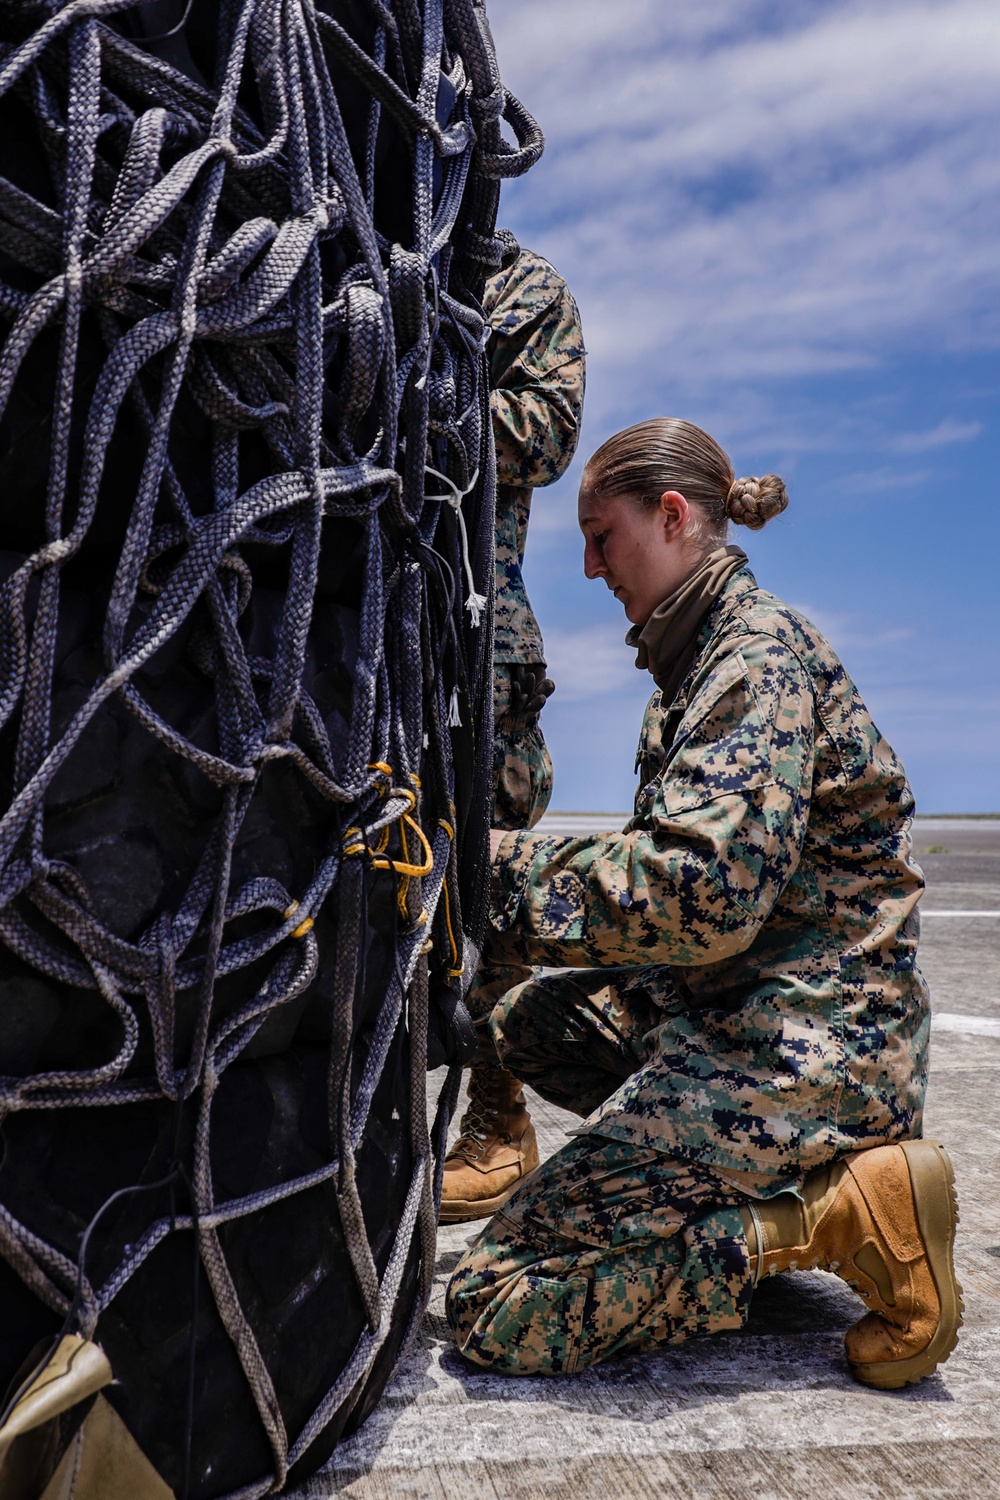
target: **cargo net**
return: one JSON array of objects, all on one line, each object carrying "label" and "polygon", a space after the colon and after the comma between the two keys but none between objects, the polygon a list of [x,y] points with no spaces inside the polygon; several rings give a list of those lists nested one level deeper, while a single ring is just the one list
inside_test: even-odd
[{"label": "cargo net", "polygon": [[[499,179],[525,171],[542,149],[536,126],[500,84],[484,14],[474,0],[161,0],[10,0],[0,15],[0,769],[5,814],[0,822],[0,1374],[8,1379],[35,1341],[70,1331],[101,1341],[119,1381],[108,1396],[177,1494],[260,1496],[310,1472],[372,1405],[430,1292],[443,1144],[458,1085],[460,1001],[484,922],[490,726],[493,472],[481,289],[511,247],[494,231]],[[433,1061],[453,1064],[431,1127],[424,1098],[429,1036]]]}]

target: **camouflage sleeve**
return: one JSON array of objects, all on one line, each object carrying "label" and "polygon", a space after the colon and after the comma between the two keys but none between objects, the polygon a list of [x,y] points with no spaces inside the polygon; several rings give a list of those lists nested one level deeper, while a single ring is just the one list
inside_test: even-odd
[{"label": "camouflage sleeve", "polygon": [[553,483],[566,470],[575,451],[581,422],[585,382],[585,353],[577,306],[564,281],[544,259],[524,250],[512,273],[497,282],[486,300],[493,331],[490,346],[493,421],[498,483],[533,488]]},{"label": "camouflage sleeve", "polygon": [[798,864],[808,816],[813,766],[814,699],[808,674],[794,653],[772,636],[747,638],[703,676],[682,721],[671,760],[658,782],[640,792],[637,815],[622,834],[594,839],[551,838],[521,832],[504,839],[496,868],[488,950],[490,959],[565,966],[714,963],[747,949]]}]

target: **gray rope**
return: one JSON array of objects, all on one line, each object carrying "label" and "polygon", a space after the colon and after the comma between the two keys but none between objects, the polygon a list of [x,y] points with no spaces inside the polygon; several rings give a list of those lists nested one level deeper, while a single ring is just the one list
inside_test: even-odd
[{"label": "gray rope", "polygon": [[[0,1114],[153,1101],[196,1101],[190,1211],[152,1220],[94,1291],[83,1268],[0,1205],[0,1253],[42,1300],[89,1333],[150,1253],[172,1234],[196,1232],[202,1264],[272,1451],[272,1472],[239,1492],[247,1498],[275,1491],[370,1369],[399,1316],[397,1300],[416,1235],[421,1261],[418,1297],[407,1313],[411,1333],[429,1296],[444,1147],[460,1071],[453,1066],[430,1130],[423,1091],[430,988],[482,922],[483,806],[454,808],[453,748],[488,756],[490,620],[476,633],[463,609],[464,573],[489,595],[493,496],[480,286],[502,253],[494,230],[499,179],[526,171],[542,149],[537,126],[502,86],[477,0],[368,0],[375,21],[370,52],[312,0],[218,0],[222,52],[212,90],[153,56],[120,30],[134,0],[27,0],[0,19],[0,95],[29,101],[59,194],[59,210],[0,177],[0,251],[18,276],[0,275],[0,417],[27,383],[38,341],[55,333],[59,346],[42,543],[0,583],[0,725],[12,745],[12,797],[0,821],[0,943],[20,960],[59,983],[99,994],[123,1030],[119,1050],[100,1066],[0,1079]],[[178,898],[131,941],[108,930],[72,865],[47,853],[48,793],[109,700],[220,793],[222,806]],[[229,1267],[220,1231],[229,1223],[330,1181],[369,1327],[301,1433],[287,1434],[272,1377]],[[267,1021],[312,985],[321,959],[313,923],[333,902],[339,914],[329,1082],[330,1159],[317,1170],[217,1204],[210,1163],[214,1105],[222,1078]],[[139,422],[146,443],[99,630],[103,667],[62,729],[53,709],[66,567],[89,549],[111,480],[107,456],[124,421]],[[363,535],[357,660],[345,739],[335,748],[303,681],[316,611],[325,523],[352,520]],[[381,1276],[367,1238],[355,1168],[379,1079],[403,1017],[410,1037],[409,1138],[413,1167],[405,1208]],[[264,769],[283,760],[329,810],[327,850],[304,889],[292,892],[266,870],[238,883],[232,854]],[[352,1086],[353,1021],[369,884],[402,879],[397,964]],[[214,688],[218,741],[210,750],[162,715],[144,693],[142,670],[197,619],[194,657]],[[390,118],[411,152],[412,243],[395,245],[381,234],[377,137]],[[288,581],[272,655],[252,651],[242,622],[256,586],[241,547],[287,551]],[[188,494],[176,446],[179,411],[191,399],[211,425],[211,505]],[[359,167],[338,98],[333,62],[366,88],[369,100]],[[219,980],[261,965],[248,999],[224,1016],[214,1002]],[[84,327],[104,340],[104,361],[89,386],[79,363]],[[269,471],[246,483],[240,454],[246,433],[264,445]],[[177,1058],[177,996],[194,997],[195,1026],[184,1056]],[[420,857],[408,818],[419,823],[432,855],[423,877],[398,874]],[[448,732],[451,689],[464,695],[469,729]],[[142,1030],[152,1037],[152,1074],[134,1071]],[[426,479],[430,468],[459,500],[457,514]],[[444,78],[456,100],[446,121],[437,116]],[[251,78],[259,108],[244,103]]]}]

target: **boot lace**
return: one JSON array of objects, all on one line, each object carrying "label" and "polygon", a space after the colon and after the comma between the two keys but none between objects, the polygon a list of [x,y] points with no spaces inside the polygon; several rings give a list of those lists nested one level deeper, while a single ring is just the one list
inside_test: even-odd
[{"label": "boot lace", "polygon": [[470,1076],[469,1101],[460,1124],[460,1134],[452,1149],[453,1154],[466,1145],[483,1146],[490,1135],[496,1133],[501,1075],[497,1069],[474,1068]]}]

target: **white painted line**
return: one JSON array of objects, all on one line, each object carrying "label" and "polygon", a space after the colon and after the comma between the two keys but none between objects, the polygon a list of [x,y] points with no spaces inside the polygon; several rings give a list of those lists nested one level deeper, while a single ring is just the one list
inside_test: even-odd
[{"label": "white painted line", "polygon": [[932,1030],[994,1037],[1000,1038],[1000,1018],[962,1015],[951,1013],[932,1013]]},{"label": "white painted line", "polygon": [[991,918],[1000,918],[1000,910],[974,909],[965,910],[959,909],[950,910],[918,908],[921,917],[949,917],[966,918],[970,917]]}]

